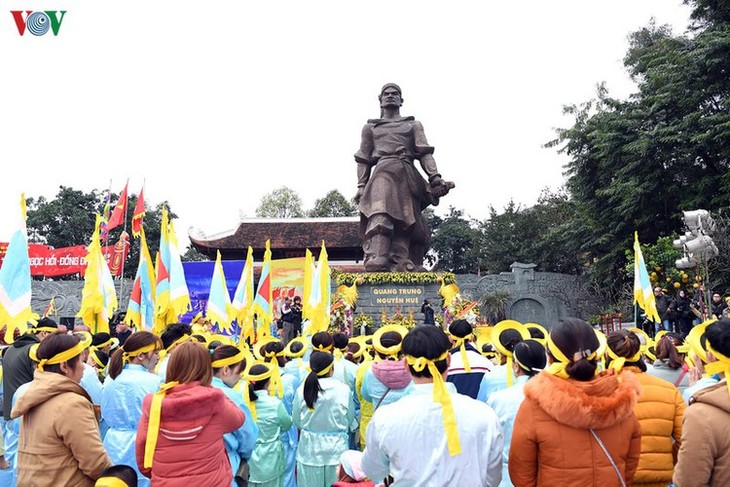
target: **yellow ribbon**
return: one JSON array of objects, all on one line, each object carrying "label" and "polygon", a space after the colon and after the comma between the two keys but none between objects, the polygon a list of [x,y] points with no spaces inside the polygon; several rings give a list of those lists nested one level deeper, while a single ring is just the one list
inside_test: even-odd
[{"label": "yellow ribbon", "polygon": [[123,360],[123,364],[129,363],[129,359],[139,356],[140,354],[156,350],[158,346],[157,342],[144,346],[136,350],[131,351],[127,352],[128,351],[124,351],[122,356]]},{"label": "yellow ribbon", "polygon": [[42,332],[47,332],[54,333],[59,332],[57,328],[41,326],[42,327],[33,328],[31,331],[36,334]]},{"label": "yellow ribbon", "polygon": [[326,367],[325,368],[318,372],[316,372],[316,375],[319,377],[323,377],[328,374],[331,369],[332,369],[334,365],[334,361],[331,363]]},{"label": "yellow ribbon", "polygon": [[128,487],[128,484],[123,480],[118,477],[99,477],[93,487]]},{"label": "yellow ribbon", "polygon": [[341,359],[343,356],[343,351],[340,349],[334,349],[334,358],[337,359]]},{"label": "yellow ribbon", "polygon": [[330,352],[331,354],[333,347],[333,345],[329,345],[326,347],[324,347],[324,346],[320,344],[316,346],[313,346],[314,350],[316,350],[322,352]]},{"label": "yellow ribbon", "polygon": [[102,369],[106,368],[105,367],[105,366],[98,357],[96,352],[98,351],[96,350],[92,350],[91,354],[90,352],[90,356],[91,356],[93,361]]},{"label": "yellow ribbon", "polygon": [[101,349],[113,343],[113,339],[111,337],[110,339],[100,344],[95,346],[96,349]]},{"label": "yellow ribbon", "polygon": [[449,452],[452,457],[461,453],[461,448],[455,414],[452,401],[445,384],[443,377],[436,367],[436,362],[445,360],[449,354],[448,350],[440,356],[433,360],[422,357],[406,356],[406,360],[409,365],[413,367],[416,372],[422,372],[426,366],[433,379],[433,397],[434,401],[441,404],[443,415],[443,422],[445,430]]},{"label": "yellow ribbon", "polygon": [[[254,375],[249,372],[245,373],[243,377],[247,382],[257,382],[269,379],[274,380],[273,378],[276,370],[278,373],[278,365],[273,366],[270,364],[263,362],[257,362],[252,365],[263,365],[268,367],[267,371],[257,375]],[[249,408],[255,421],[257,421],[257,415],[255,401],[252,401],[250,395],[249,387],[245,386],[243,392],[244,400]]]},{"label": "yellow ribbon", "polygon": [[730,357],[728,357],[715,350],[707,340],[706,345],[707,351],[711,352],[717,360],[716,362],[712,362],[705,365],[705,370],[708,376],[722,373],[724,375],[728,389],[728,393],[730,394]]},{"label": "yellow ribbon", "polygon": [[638,362],[641,358],[642,354],[640,349],[634,356],[628,357],[618,356],[609,346],[607,349],[607,353],[612,360],[609,367],[619,373],[623,368],[626,362]]},{"label": "yellow ribbon", "polygon": [[173,348],[178,345],[192,338],[192,335],[188,335],[186,334],[181,337],[175,341],[167,347],[160,351],[159,358],[158,367],[163,358],[170,353]]},{"label": "yellow ribbon", "polygon": [[101,477],[95,482],[94,487],[128,487],[127,483],[121,479],[117,477],[105,476],[107,477]]},{"label": "yellow ribbon", "polygon": [[240,350],[236,355],[226,358],[219,359],[211,363],[212,368],[216,369],[217,368],[221,368],[225,366],[229,366],[241,362],[245,359],[245,354]]},{"label": "yellow ribbon", "polygon": [[144,468],[151,468],[159,434],[161,418],[161,408],[163,400],[168,390],[180,384],[178,381],[161,384],[160,391],[153,394],[151,403],[149,420],[144,456]]},{"label": "yellow ribbon", "polygon": [[253,420],[257,422],[257,412],[255,402],[251,400],[249,388],[247,384],[243,388],[243,397],[246,404],[251,412]]},{"label": "yellow ribbon", "polygon": [[90,346],[91,340],[90,336],[89,336],[79,342],[69,349],[59,353],[48,359],[42,359],[38,361],[37,370],[44,371],[44,365],[55,365],[69,360],[79,355]]},{"label": "yellow ribbon", "polygon": [[[546,370],[549,373],[556,376],[567,379],[569,375],[565,369],[571,361],[563,353],[552,340],[551,336],[548,336],[547,341],[548,349],[555,360]],[[573,358],[577,359],[585,357],[589,360],[596,358],[596,352],[594,351],[587,350],[582,353],[577,351]],[[591,352],[587,354],[584,352]]]},{"label": "yellow ribbon", "polygon": [[282,386],[281,375],[278,362],[277,357],[285,355],[284,351],[277,353],[272,351],[265,354],[265,356],[269,361],[272,370],[271,379],[269,386],[269,392],[272,396],[276,395],[280,398],[284,398],[283,384]]},{"label": "yellow ribbon", "polygon": [[513,382],[513,357],[511,354],[506,356],[507,372],[507,387],[508,387],[512,386]]},{"label": "yellow ribbon", "polygon": [[460,352],[462,361],[464,365],[465,372],[471,372],[471,367],[468,359],[466,347],[466,343],[468,340],[469,336],[465,337],[459,337],[452,335],[450,336],[454,342],[454,348],[460,348]]},{"label": "yellow ribbon", "polygon": [[400,352],[401,348],[401,343],[387,347],[382,346],[379,340],[373,342],[373,348],[378,352],[389,357],[395,357]]}]

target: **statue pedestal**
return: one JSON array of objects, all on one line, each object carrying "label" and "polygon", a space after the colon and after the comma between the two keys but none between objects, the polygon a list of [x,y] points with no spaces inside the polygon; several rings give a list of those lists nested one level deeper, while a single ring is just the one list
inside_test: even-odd
[{"label": "statue pedestal", "polygon": [[[406,317],[413,316],[416,325],[423,324],[424,316],[420,309],[425,298],[429,301],[437,315],[441,313],[440,307],[441,298],[438,292],[440,285],[436,283],[426,284],[413,284],[384,283],[380,284],[366,284],[358,285],[358,298],[356,304],[355,318],[359,314],[367,314],[372,320],[372,324],[369,328],[372,332],[382,325],[384,313],[390,320],[397,312]],[[357,324],[355,333],[359,334]]]}]

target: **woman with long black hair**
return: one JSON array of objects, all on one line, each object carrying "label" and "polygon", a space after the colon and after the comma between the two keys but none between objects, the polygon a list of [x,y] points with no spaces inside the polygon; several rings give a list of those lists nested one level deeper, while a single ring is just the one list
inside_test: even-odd
[{"label": "woman with long black hair", "polygon": [[313,351],[310,357],[310,373],[297,391],[293,406],[293,421],[300,428],[301,432],[297,454],[297,482],[299,487],[328,487],[337,480],[337,471],[340,455],[348,449],[348,435],[353,422],[355,409],[352,394],[349,387],[332,378],[334,359],[333,355],[325,352]]},{"label": "woman with long black hair", "polygon": [[159,352],[163,345],[159,337],[146,331],[139,331],[130,335],[123,345],[115,350],[110,359],[109,366],[109,373],[102,390],[101,415],[109,429],[104,437],[104,445],[113,463],[133,466],[137,472],[140,487],[151,485],[149,479],[142,474],[137,467],[135,452],[135,443],[139,421],[142,415],[142,403],[147,394],[157,392],[162,381],[160,377],[153,373],[159,358]]}]

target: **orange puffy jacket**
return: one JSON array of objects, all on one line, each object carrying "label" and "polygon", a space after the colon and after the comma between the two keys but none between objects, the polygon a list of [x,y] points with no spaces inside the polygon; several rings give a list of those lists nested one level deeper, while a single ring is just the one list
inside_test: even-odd
[{"label": "orange puffy jacket", "polygon": [[678,390],[674,385],[667,381],[642,372],[637,367],[627,367],[623,370],[633,372],[641,385],[641,393],[634,411],[642,427],[641,454],[637,471],[634,480],[634,485],[664,487],[671,483],[673,472],[681,442],[683,416],[686,407]]},{"label": "orange puffy jacket", "polygon": [[560,378],[543,371],[525,385],[525,399],[517,414],[510,448],[509,471],[511,480],[516,487],[529,486],[546,486],[577,487],[594,486],[609,487],[621,485],[616,471],[590,431],[592,428],[610,453],[627,485],[631,485],[639,461],[641,433],[640,426],[633,412],[641,388],[631,372],[616,373],[608,370],[587,382]]}]

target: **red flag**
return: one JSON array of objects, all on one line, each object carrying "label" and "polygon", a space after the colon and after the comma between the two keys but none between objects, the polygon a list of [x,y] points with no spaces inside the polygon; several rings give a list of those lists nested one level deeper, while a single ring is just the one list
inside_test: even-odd
[{"label": "red flag", "polygon": [[124,223],[126,217],[127,203],[127,190],[128,182],[120,195],[119,199],[115,206],[111,216],[108,222],[106,228],[106,232]]},{"label": "red flag", "polygon": [[135,208],[132,218],[132,224],[131,222],[133,236],[136,238],[140,236],[142,227],[142,219],[145,214],[144,198],[143,193],[144,188],[143,187],[139,194]]}]

